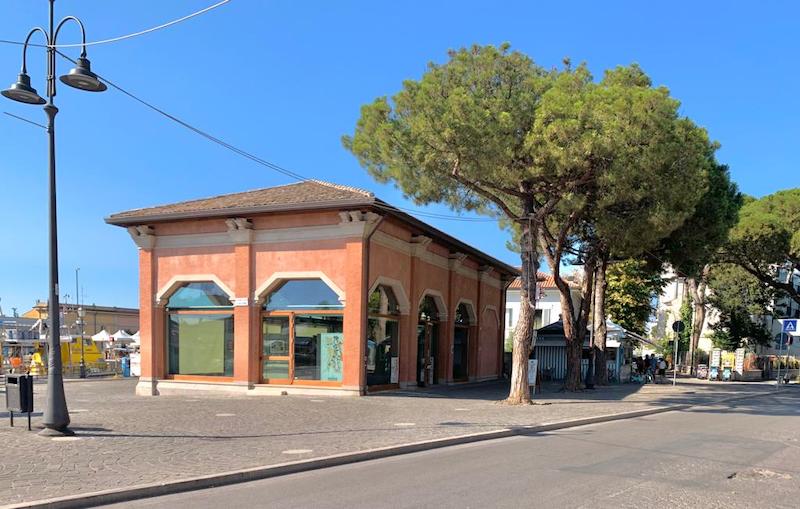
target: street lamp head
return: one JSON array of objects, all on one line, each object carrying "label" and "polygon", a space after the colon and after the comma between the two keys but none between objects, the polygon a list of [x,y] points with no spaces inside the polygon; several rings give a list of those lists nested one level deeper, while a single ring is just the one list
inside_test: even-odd
[{"label": "street lamp head", "polygon": [[9,88],[0,92],[3,96],[16,101],[29,104],[41,105],[46,103],[45,99],[38,95],[37,91],[31,86],[30,77],[23,71],[18,77],[18,81],[10,86]]},{"label": "street lamp head", "polygon": [[98,78],[96,74],[91,71],[89,60],[83,56],[78,58],[76,67],[69,71],[69,73],[60,77],[60,80],[67,85],[81,90],[93,92],[101,92],[106,90],[107,86]]}]

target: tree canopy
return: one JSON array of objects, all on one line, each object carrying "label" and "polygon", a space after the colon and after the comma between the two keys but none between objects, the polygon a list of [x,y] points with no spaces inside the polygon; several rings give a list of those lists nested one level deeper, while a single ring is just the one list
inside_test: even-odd
[{"label": "tree canopy", "polygon": [[645,326],[653,311],[653,298],[663,289],[665,282],[661,277],[661,266],[654,266],[641,259],[626,259],[609,266],[607,277],[608,282],[606,308],[610,319],[625,329],[641,335],[645,333]]},{"label": "tree canopy", "polygon": [[[561,293],[565,332],[569,347],[567,389],[579,386],[580,351],[592,294],[593,266],[602,250],[633,256],[653,246],[684,223],[707,188],[708,174],[715,148],[705,131],[678,113],[679,104],[665,87],[656,87],[637,65],[614,68],[596,82],[585,64],[574,67],[567,61],[562,69],[544,70],[524,55],[505,46],[475,46],[451,52],[446,64],[430,64],[420,80],[407,80],[392,98],[381,97],[363,107],[353,136],[344,136],[343,143],[376,180],[395,183],[418,204],[442,202],[457,210],[470,210],[507,220],[505,224],[518,228],[523,277],[521,325],[516,331],[512,385],[524,371],[530,342],[535,278],[540,252],[547,261]],[[577,251],[585,255],[581,308],[574,310],[570,290],[560,277],[561,266]]]},{"label": "tree canopy", "polygon": [[401,90],[390,98],[382,97],[362,107],[353,136],[343,136],[343,143],[374,178],[382,182],[393,182],[418,204],[437,202],[445,203],[455,210],[470,210],[500,218],[520,227],[521,262],[523,283],[520,294],[521,312],[514,338],[512,376],[509,403],[529,402],[527,379],[527,359],[532,343],[536,277],[539,259],[535,244],[537,227],[562,197],[579,183],[573,174],[554,174],[534,163],[529,140],[543,96],[553,85],[559,73],[538,67],[529,57],[503,46],[477,46],[451,51],[445,64],[430,63],[420,80],[405,80]]},{"label": "tree canopy", "polygon": [[790,267],[794,270],[800,269],[800,187],[779,192],[759,199],[749,199],[740,212],[738,222],[731,232],[730,240],[723,250],[722,261],[734,263],[762,283],[782,292],[800,305],[800,289],[787,280],[786,276],[780,277],[782,271],[786,275],[786,269]]},{"label": "tree canopy", "polygon": [[718,322],[713,325],[712,340],[715,346],[728,350],[733,350],[744,345],[768,344],[771,340],[770,334],[760,320],[763,316],[781,311],[772,308],[776,293],[775,289],[760,281],[740,267],[732,264],[720,264],[712,266],[709,277],[709,302],[718,312]]},{"label": "tree canopy", "polygon": [[[735,183],[731,181],[728,166],[713,162],[709,167],[708,182],[704,195],[696,204],[693,212],[680,227],[663,240],[658,251],[659,257],[669,262],[676,272],[682,276],[698,278],[702,276],[704,267],[715,259],[719,250],[728,240],[730,230],[736,224],[739,212],[744,200]],[[680,182],[672,184],[680,186]]]}]

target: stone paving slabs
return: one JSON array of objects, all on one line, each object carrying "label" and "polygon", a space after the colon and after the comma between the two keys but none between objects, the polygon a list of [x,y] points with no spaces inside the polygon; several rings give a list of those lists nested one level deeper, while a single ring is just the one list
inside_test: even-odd
[{"label": "stone paving slabs", "polygon": [[[0,505],[185,478],[283,462],[518,426],[525,426],[688,402],[709,402],[731,395],[775,391],[766,384],[713,384],[683,380],[677,389],[667,385],[644,386],[622,385],[570,395],[548,387],[536,400],[537,405],[514,407],[498,404],[508,389],[502,382],[463,387],[388,392],[363,398],[288,396],[251,396],[211,395],[134,397],[135,379],[67,382],[65,387],[77,440],[57,441],[26,431],[24,418],[15,419],[15,428],[8,427],[8,413],[0,413],[0,443],[4,452],[0,467]],[[36,411],[43,409],[45,384],[36,383]],[[41,413],[34,414],[33,428],[40,426]]]}]

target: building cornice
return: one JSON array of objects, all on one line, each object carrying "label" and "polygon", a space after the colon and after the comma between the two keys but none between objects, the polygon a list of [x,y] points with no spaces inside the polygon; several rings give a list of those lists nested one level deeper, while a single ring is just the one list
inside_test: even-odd
[{"label": "building cornice", "polygon": [[[141,247],[151,249],[192,248],[196,247],[229,246],[240,244],[263,244],[301,242],[355,238],[362,239],[375,227],[380,215],[368,213],[360,218],[351,218],[338,224],[259,230],[253,229],[251,220],[242,218],[230,219],[226,221],[228,228],[225,232],[167,235],[155,235],[151,226],[130,227],[129,231],[135,242]],[[150,233],[144,235],[138,231],[146,227]]]}]

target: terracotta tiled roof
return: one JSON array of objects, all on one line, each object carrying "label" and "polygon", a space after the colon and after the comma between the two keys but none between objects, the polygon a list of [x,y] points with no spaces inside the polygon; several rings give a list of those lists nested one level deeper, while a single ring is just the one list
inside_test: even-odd
[{"label": "terracotta tiled roof", "polygon": [[518,270],[431,226],[375,197],[373,193],[362,189],[316,180],[308,180],[292,184],[181,202],[153,207],[130,210],[111,215],[104,220],[108,223],[119,226],[130,226],[191,219],[246,216],[256,214],[311,210],[328,210],[377,209],[381,215],[391,215],[410,225],[414,229],[435,238],[453,251],[471,254],[483,263],[487,263],[507,275],[518,275]]},{"label": "terracotta tiled roof", "polygon": [[[542,273],[544,272],[537,272],[537,280],[540,288],[556,288],[555,280],[552,274]],[[522,289],[522,281],[521,277],[518,277],[510,284],[509,289]]]},{"label": "terracotta tiled roof", "polygon": [[111,215],[106,221],[112,224],[128,223],[133,219],[147,219],[163,216],[193,217],[215,214],[222,215],[243,210],[263,209],[268,210],[308,208],[318,208],[326,205],[349,204],[373,204],[376,200],[372,193],[361,189],[315,180],[310,180],[291,184],[169,204],[126,211]]}]

